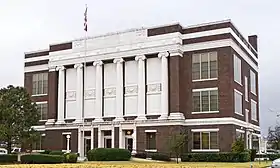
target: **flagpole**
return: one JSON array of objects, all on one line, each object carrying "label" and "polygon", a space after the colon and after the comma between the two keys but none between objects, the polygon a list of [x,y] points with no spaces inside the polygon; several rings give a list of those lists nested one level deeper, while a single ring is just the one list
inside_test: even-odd
[{"label": "flagpole", "polygon": [[83,26],[85,26],[84,31],[85,29],[84,44],[84,74],[83,81],[84,79],[83,84],[83,103],[82,120],[83,127],[82,136],[82,144],[81,146],[83,147],[82,154],[83,152],[82,157],[85,157],[85,138],[84,140],[85,134],[85,91],[86,87],[85,82],[87,80],[85,80],[87,76],[86,73],[86,61],[87,49],[87,3],[86,6],[86,10],[84,15],[85,19],[85,23],[86,25]]}]

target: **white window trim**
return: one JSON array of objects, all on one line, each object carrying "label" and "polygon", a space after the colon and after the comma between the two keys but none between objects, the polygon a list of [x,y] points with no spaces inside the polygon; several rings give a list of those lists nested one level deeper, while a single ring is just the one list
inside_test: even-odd
[{"label": "white window trim", "polygon": [[219,128],[212,128],[208,129],[191,129],[191,132],[218,132],[219,130]]},{"label": "white window trim", "polygon": [[156,133],[158,131],[156,130],[145,130],[145,133]]},{"label": "white window trim", "polygon": [[219,113],[219,111],[204,111],[202,112],[192,112],[192,114],[204,114],[215,113]]},{"label": "white window trim", "polygon": [[209,91],[218,90],[218,87],[214,87],[212,88],[205,88],[197,89],[193,89],[192,93],[193,92],[197,92],[204,91]]},{"label": "white window trim", "polygon": [[234,63],[233,69],[234,67],[234,73],[235,71],[235,58],[237,58],[240,62],[240,79],[241,81],[240,82],[235,80],[235,74],[234,77],[234,81],[241,86],[243,86],[242,83],[242,61],[238,56],[234,54],[233,56],[234,56],[233,60],[234,58],[233,65]]},{"label": "white window trim", "polygon": [[[250,103],[251,106],[251,120],[258,122],[257,117],[258,113],[257,115],[257,109],[258,103],[252,99],[251,100],[251,105]],[[253,114],[252,109],[252,103],[256,104],[256,119],[253,119],[253,115],[252,114]]]},{"label": "white window trim", "polygon": [[[49,94],[47,93],[33,94],[33,81],[34,83],[33,79],[34,75],[42,75],[43,77],[42,84],[42,88],[45,88],[43,87],[44,85],[44,73],[45,75],[46,73],[47,77],[48,78],[48,73],[49,72],[41,72],[43,73],[39,73],[33,74],[32,79],[32,96],[31,94],[32,98],[34,96],[44,96]],[[39,88],[37,88],[36,91],[37,92]],[[47,79],[47,84],[48,82],[48,80],[49,79]]]},{"label": "white window trim", "polygon": [[[36,102],[35,101],[36,105],[47,104],[48,104],[48,101],[42,101],[40,102]],[[46,122],[47,120],[48,119],[44,120],[41,120],[40,118],[39,122]],[[42,115],[42,113],[39,114]],[[47,112],[48,114],[48,111]]]},{"label": "white window trim", "polygon": [[45,96],[49,95],[47,93],[45,94],[33,94],[30,96],[34,97]]},{"label": "white window trim", "polygon": [[[242,109],[241,113],[237,112],[235,108],[234,107],[235,114],[242,116],[244,116],[243,111],[243,101],[241,101],[241,109],[242,107],[241,111]],[[240,100],[243,100],[243,93],[242,93],[239,91],[235,89],[234,88],[234,92],[240,95],[241,95],[242,99]],[[235,103],[236,103],[234,100],[234,105],[235,107]],[[235,96],[234,99],[235,101]]]},{"label": "white window trim", "polygon": [[71,135],[71,132],[62,132],[62,135]]},{"label": "white window trim", "polygon": [[208,52],[202,53],[197,54],[199,55],[200,71],[200,78],[199,76],[200,79],[192,80],[194,82],[201,81],[216,80],[219,78],[213,78],[201,79],[201,57],[202,54],[207,54],[208,60],[208,77],[210,77],[210,58],[209,54],[215,52],[217,53],[217,65],[218,63],[218,53],[219,52],[215,51],[210,52],[212,51]]},{"label": "white window trim", "polygon": [[[194,88],[192,92],[194,93],[195,92],[210,91],[215,91],[217,90],[218,92],[218,87],[213,87],[215,88],[207,88],[195,89]],[[201,111],[199,112],[192,112],[192,114],[207,114],[211,113],[209,114],[214,113],[219,113],[219,111]],[[210,99],[210,95],[208,95],[209,97],[209,109],[211,108]],[[201,106],[202,104],[202,100],[200,100]],[[219,96],[218,98],[218,103],[219,101]],[[200,92],[200,96],[201,98],[201,94]],[[219,105],[218,106],[219,108]]]},{"label": "white window trim", "polygon": [[193,149],[190,151],[195,152],[218,152],[221,150],[217,149]]}]

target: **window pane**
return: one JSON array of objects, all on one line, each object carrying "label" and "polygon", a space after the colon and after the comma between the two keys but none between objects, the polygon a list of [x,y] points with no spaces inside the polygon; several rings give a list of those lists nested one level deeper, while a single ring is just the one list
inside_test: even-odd
[{"label": "window pane", "polygon": [[218,111],[218,90],[212,90],[214,91],[210,91],[210,111]]},{"label": "window pane", "polygon": [[235,112],[241,114],[243,113],[242,104],[242,95],[238,94],[240,93],[235,92]]},{"label": "window pane", "polygon": [[210,149],[218,149],[218,133],[216,132],[211,132],[210,135]]},{"label": "window pane", "polygon": [[43,81],[41,80],[39,81],[38,82],[38,94],[43,94]]},{"label": "window pane", "polygon": [[239,83],[241,84],[241,61],[235,54],[234,56],[234,80]]},{"label": "window pane", "polygon": [[47,120],[48,104],[47,103],[46,104],[42,104],[42,120]]},{"label": "window pane", "polygon": [[192,59],[192,63],[200,63],[200,54],[193,54]]},{"label": "window pane", "polygon": [[202,132],[202,149],[209,149],[209,133],[206,133]]},{"label": "window pane", "polygon": [[210,52],[209,55],[209,59],[210,63],[212,61],[217,61],[217,52]]},{"label": "window pane", "polygon": [[250,78],[251,92],[256,94],[256,74],[252,71],[250,71]]},{"label": "window pane", "polygon": [[37,90],[38,86],[37,84],[39,84],[35,81],[33,81],[32,89],[32,93],[33,95],[37,94]]},{"label": "window pane", "polygon": [[193,149],[200,149],[200,132],[194,132],[193,135]]},{"label": "window pane", "polygon": [[193,80],[201,79],[200,78],[200,63],[193,63],[192,68],[192,76]]},{"label": "window pane", "polygon": [[210,78],[217,78],[218,76],[218,70],[217,61],[210,61]]},{"label": "window pane", "polygon": [[156,133],[147,133],[146,135],[147,143],[147,147],[145,148],[150,149],[156,149]]},{"label": "window pane", "polygon": [[253,120],[257,120],[257,104],[255,102],[251,101],[251,114],[252,116],[251,117]]},{"label": "window pane", "polygon": [[196,112],[200,112],[201,111],[200,104],[200,92],[193,92],[193,111]]},{"label": "window pane", "polygon": [[208,62],[208,53],[202,53],[201,56],[201,62]]},{"label": "window pane", "polygon": [[201,65],[201,79],[208,79],[209,78],[208,75],[208,62],[202,62]]},{"label": "window pane", "polygon": [[209,91],[203,91],[201,92],[202,102],[202,111],[209,111]]},{"label": "window pane", "polygon": [[35,80],[36,81],[38,81],[38,74],[34,74],[32,78],[34,83]]}]

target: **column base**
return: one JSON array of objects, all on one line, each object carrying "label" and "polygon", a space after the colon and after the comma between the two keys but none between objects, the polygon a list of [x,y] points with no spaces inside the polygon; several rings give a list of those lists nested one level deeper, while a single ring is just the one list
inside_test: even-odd
[{"label": "column base", "polygon": [[78,157],[77,160],[79,162],[84,162],[88,159],[85,157]]},{"label": "column base", "polygon": [[54,124],[58,125],[65,124],[65,121],[63,120],[59,120]]},{"label": "column base", "polygon": [[124,121],[125,121],[123,117],[116,117],[113,121],[117,122]]},{"label": "column base", "polygon": [[162,115],[157,119],[162,120],[167,120],[168,119],[168,115]]},{"label": "column base", "polygon": [[179,112],[174,112],[176,113],[170,113],[169,117],[167,118],[170,120],[185,120],[185,118],[184,114]]},{"label": "column base", "polygon": [[55,124],[55,119],[48,119],[46,123],[44,124],[47,125],[51,125]]},{"label": "column base", "polygon": [[103,122],[105,121],[101,118],[95,118],[92,122],[94,123]]},{"label": "column base", "polygon": [[134,120],[139,121],[147,120],[146,116],[139,116]]}]

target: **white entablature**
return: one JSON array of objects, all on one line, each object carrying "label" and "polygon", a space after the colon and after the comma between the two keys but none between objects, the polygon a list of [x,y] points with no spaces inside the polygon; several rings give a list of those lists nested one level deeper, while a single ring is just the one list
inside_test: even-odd
[{"label": "white entablature", "polygon": [[86,41],[82,40],[73,41],[73,48],[69,50],[58,51],[50,53],[49,62],[49,67],[71,64],[80,63],[86,60],[87,62],[99,60],[120,58],[123,57],[129,57],[144,54],[150,54],[168,51],[175,52],[182,53],[182,36],[179,32],[167,34],[163,36],[155,36],[147,37],[147,29],[139,30],[133,32],[129,32],[93,38],[87,40],[86,51],[84,47]]}]

